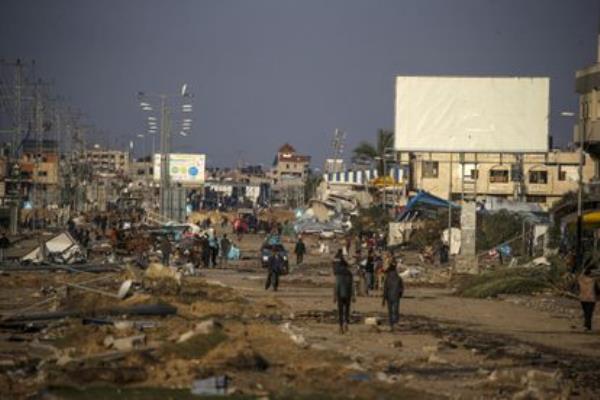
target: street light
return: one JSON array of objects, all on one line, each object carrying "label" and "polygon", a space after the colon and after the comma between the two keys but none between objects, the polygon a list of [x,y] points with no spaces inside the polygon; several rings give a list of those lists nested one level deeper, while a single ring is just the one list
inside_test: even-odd
[{"label": "street light", "polygon": [[[160,204],[161,214],[167,217],[171,217],[173,195],[170,190],[169,161],[171,148],[172,110],[169,104],[169,99],[180,99],[182,105],[177,107],[183,112],[187,113],[192,111],[192,106],[188,100],[194,96],[188,90],[188,84],[184,82],[178,94],[150,94],[142,92],[138,92],[138,100],[140,100],[140,106],[143,111],[154,111],[151,102],[147,100],[153,98],[160,101],[160,114],[159,118],[152,116],[147,117],[148,122],[147,133],[152,136],[153,142],[153,156],[154,154],[154,139],[159,128],[158,122],[160,122],[160,152],[161,156],[160,179]],[[181,122],[183,127],[180,133],[181,136],[188,136],[187,132],[191,127],[192,118],[187,118]]]}]

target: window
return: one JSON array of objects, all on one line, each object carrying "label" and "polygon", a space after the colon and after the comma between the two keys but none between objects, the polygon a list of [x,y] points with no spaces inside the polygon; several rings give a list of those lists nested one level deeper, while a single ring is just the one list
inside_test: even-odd
[{"label": "window", "polygon": [[425,178],[437,178],[439,173],[439,163],[436,161],[423,161],[422,166],[422,177]]},{"label": "window", "polygon": [[290,169],[290,164],[286,164],[286,169]]},{"label": "window", "polygon": [[559,165],[558,170],[558,180],[561,181],[577,181],[577,178],[579,174],[578,171],[578,167],[575,165]]},{"label": "window", "polygon": [[38,171],[38,174],[37,175],[42,177],[46,177],[47,175],[47,171]]},{"label": "window", "polygon": [[547,171],[530,171],[529,174],[529,182],[533,184],[547,184],[547,180],[548,176]]},{"label": "window", "polygon": [[505,169],[498,169],[496,170],[490,170],[489,175],[489,182],[492,183],[508,183],[509,181],[509,171]]},{"label": "window", "polygon": [[526,201],[529,203],[545,203],[546,201],[546,196],[538,195],[529,195],[526,197]]}]

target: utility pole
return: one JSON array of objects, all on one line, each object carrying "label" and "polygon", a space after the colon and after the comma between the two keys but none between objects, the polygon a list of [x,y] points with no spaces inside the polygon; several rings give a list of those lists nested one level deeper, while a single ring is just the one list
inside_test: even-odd
[{"label": "utility pole", "polygon": [[169,110],[167,104],[167,95],[160,95],[161,118],[160,127],[160,139],[161,161],[160,188],[160,212],[162,216],[171,217],[166,215],[168,210],[171,208],[171,197],[169,169],[170,153],[170,125]]},{"label": "utility pole", "polygon": [[585,161],[584,144],[587,135],[586,128],[587,130],[588,107],[588,103],[585,101],[582,102],[580,120],[581,118],[579,141],[579,153],[578,176],[578,186],[577,209],[576,243],[576,264],[580,269],[583,265],[583,237],[583,191],[584,187],[583,180],[583,166]]}]

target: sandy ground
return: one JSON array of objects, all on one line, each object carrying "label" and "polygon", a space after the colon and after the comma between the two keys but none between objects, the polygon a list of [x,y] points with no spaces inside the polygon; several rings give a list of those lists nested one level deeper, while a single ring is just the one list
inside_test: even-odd
[{"label": "sandy ground", "polygon": [[[596,359],[600,354],[600,332],[583,333],[578,313],[574,316],[541,311],[506,301],[491,299],[470,299],[453,296],[450,289],[446,289],[408,286],[401,304],[401,321],[398,331],[391,333],[385,324],[386,316],[378,292],[371,297],[360,297],[353,305],[353,323],[348,334],[340,335],[337,330],[335,305],[332,298],[333,277],[329,276],[329,258],[313,254],[307,258],[306,266],[294,267],[291,274],[282,278],[279,292],[264,291],[264,271],[247,267],[241,272],[234,266],[228,269],[204,270],[206,276],[238,290],[246,297],[255,301],[272,298],[282,301],[293,312],[292,323],[313,347],[337,351],[356,360],[361,370],[380,375],[380,379],[397,378],[410,386],[440,395],[475,397],[486,394],[503,397],[502,391],[490,392],[484,387],[501,371],[510,370],[515,375],[506,377],[517,381],[533,369],[557,373],[566,378],[573,379],[575,388],[568,397],[594,398],[597,388],[595,372],[590,375],[590,368],[597,369],[600,364]],[[364,318],[369,316],[379,317],[383,323],[377,327],[364,325]],[[245,238],[241,245],[249,250],[256,244],[257,239]]]},{"label": "sandy ground", "polygon": [[[196,379],[223,374],[232,378],[238,394],[261,398],[328,398],[393,399],[397,398],[508,399],[600,399],[600,333],[583,333],[576,303],[561,299],[561,304],[567,303],[566,311],[543,311],[512,301],[467,299],[452,295],[451,289],[408,284],[401,305],[401,320],[395,332],[390,332],[379,294],[360,298],[354,303],[349,333],[338,333],[330,257],[316,254],[313,240],[306,239],[311,252],[302,266],[296,267],[291,256],[292,273],[281,278],[279,292],[264,291],[265,272],[257,259],[262,236],[248,235],[240,243],[243,259],[215,269],[201,269],[198,276],[185,276],[180,288],[162,281],[145,283],[124,301],[78,291],[59,296],[41,309],[83,309],[92,311],[111,306],[166,302],[177,307],[177,316],[148,318],[157,327],[146,331],[146,346],[109,361],[97,357],[107,352],[106,337],[125,338],[141,332],[102,325],[83,325],[80,318],[57,319],[39,331],[0,330],[0,385],[9,388],[0,398],[26,398],[56,384],[67,389],[51,398],[161,398],[190,398],[189,388]],[[0,315],[47,297],[65,282],[99,277],[39,272],[0,275]],[[179,339],[203,321],[213,318],[221,327],[180,344]],[[128,269],[100,285],[106,290],[115,290],[126,276],[144,275],[143,271]],[[367,326],[365,318],[374,317],[382,323]],[[293,249],[292,241],[284,243],[289,250]],[[86,389],[73,392],[73,387]]]}]

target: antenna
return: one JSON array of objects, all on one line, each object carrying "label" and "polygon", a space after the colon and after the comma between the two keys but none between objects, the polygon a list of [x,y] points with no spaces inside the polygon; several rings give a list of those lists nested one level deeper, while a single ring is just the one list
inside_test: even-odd
[{"label": "antenna", "polygon": [[333,159],[333,163],[330,167],[331,172],[340,172],[342,168],[342,163],[337,162],[343,159],[344,144],[346,136],[346,132],[336,128],[333,135],[332,143]]}]

